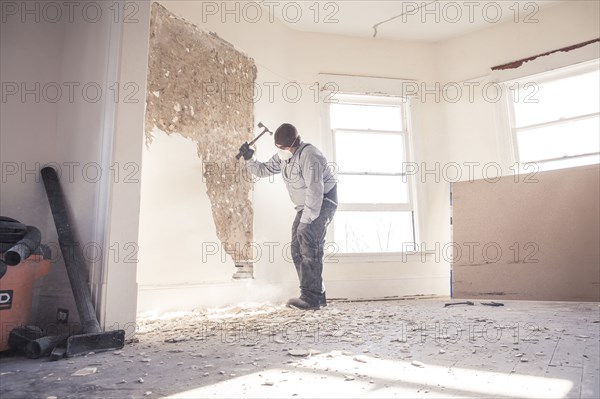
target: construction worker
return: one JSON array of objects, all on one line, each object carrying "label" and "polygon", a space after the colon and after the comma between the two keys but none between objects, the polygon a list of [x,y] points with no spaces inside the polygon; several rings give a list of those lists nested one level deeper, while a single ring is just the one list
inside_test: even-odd
[{"label": "construction worker", "polygon": [[292,124],[284,123],[275,131],[274,142],[279,151],[266,162],[257,161],[254,155],[254,150],[247,142],[239,149],[246,162],[246,166],[253,175],[261,178],[281,173],[292,201],[297,212],[292,228],[291,252],[300,282],[300,297],[289,299],[287,306],[305,310],[316,309],[326,305],[326,295],[322,275],[325,237],[327,228],[332,220],[337,208],[337,176],[322,153],[313,145],[303,142],[296,129]]}]

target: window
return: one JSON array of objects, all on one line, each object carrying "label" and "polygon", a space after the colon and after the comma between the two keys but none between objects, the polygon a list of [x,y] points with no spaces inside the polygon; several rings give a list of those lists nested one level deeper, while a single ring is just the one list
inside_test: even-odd
[{"label": "window", "polygon": [[541,170],[545,170],[598,163],[600,159],[599,90],[600,85],[598,63],[558,70],[507,84],[511,94],[512,125],[515,159],[522,167],[532,164],[537,164]]},{"label": "window", "polygon": [[413,207],[411,182],[403,172],[404,163],[409,161],[409,138],[407,130],[406,109],[406,101],[401,98],[390,98],[370,96],[349,96],[337,95],[336,102],[329,105],[329,119],[333,140],[334,156],[339,178],[338,195],[339,205],[333,227],[334,241],[338,245],[340,253],[380,253],[401,252],[414,249],[415,237],[415,220]]}]

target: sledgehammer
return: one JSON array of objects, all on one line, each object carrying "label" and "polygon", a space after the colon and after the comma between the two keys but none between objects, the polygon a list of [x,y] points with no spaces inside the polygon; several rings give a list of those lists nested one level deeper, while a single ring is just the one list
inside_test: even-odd
[{"label": "sledgehammer", "polygon": [[[267,132],[269,132],[273,136],[273,132],[268,129],[262,122],[259,122],[257,126],[263,129],[263,131],[255,138],[252,141],[244,143],[249,146],[253,145],[258,139]],[[240,160],[238,159],[243,155],[241,151],[236,155],[236,159]]]}]

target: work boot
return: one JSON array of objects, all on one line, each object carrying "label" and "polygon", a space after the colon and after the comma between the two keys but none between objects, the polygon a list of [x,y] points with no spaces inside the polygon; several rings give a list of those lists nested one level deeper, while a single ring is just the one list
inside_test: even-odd
[{"label": "work boot", "polygon": [[323,292],[320,297],[319,299],[319,303],[320,307],[325,307],[327,306],[326,293],[327,292]]},{"label": "work boot", "polygon": [[314,305],[301,298],[292,298],[287,301],[286,306],[303,310],[317,310],[320,308],[319,304]]}]

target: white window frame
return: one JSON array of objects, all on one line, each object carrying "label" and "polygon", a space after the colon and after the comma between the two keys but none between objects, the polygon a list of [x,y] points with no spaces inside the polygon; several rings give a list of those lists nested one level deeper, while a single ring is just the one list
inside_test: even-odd
[{"label": "white window frame", "polygon": [[[331,97],[333,101],[325,104],[324,110],[324,127],[328,133],[330,152],[335,163],[337,161],[335,140],[336,132],[345,133],[368,133],[401,135],[403,139],[404,162],[413,162],[413,144],[411,118],[411,99],[403,96],[382,96],[365,94],[345,93],[337,93]],[[400,131],[389,131],[354,129],[332,129],[331,124],[330,114],[332,103],[363,105],[396,106],[400,107],[402,125]],[[417,208],[416,188],[414,175],[406,176],[406,173],[353,173],[337,171],[338,175],[400,176],[406,177],[408,190],[406,203],[388,203],[374,204],[354,203],[350,204],[339,203],[337,211],[379,211],[383,212],[390,211],[403,211],[412,212],[412,217],[414,249],[406,253],[414,254],[419,245],[419,219]],[[335,254],[340,257],[370,257],[393,258],[403,254],[402,252],[346,252]],[[327,237],[333,241],[335,227],[335,217]]]},{"label": "white window frame", "polygon": [[537,172],[539,165],[545,166],[555,162],[555,165],[549,168],[544,168],[544,170],[548,170],[568,168],[573,166],[567,165],[561,166],[560,162],[569,160],[594,156],[600,156],[600,152],[574,155],[564,157],[525,162],[521,162],[519,154],[518,132],[536,128],[556,125],[599,116],[600,112],[572,117],[564,119],[560,119],[517,128],[516,123],[514,102],[512,88],[515,84],[536,83],[546,83],[599,70],[600,63],[597,59],[592,61],[566,67],[560,68],[556,70],[523,77],[504,82],[504,91],[505,107],[510,135],[509,139],[510,143],[512,159],[512,163],[519,167],[520,172],[530,173],[533,167]]}]

